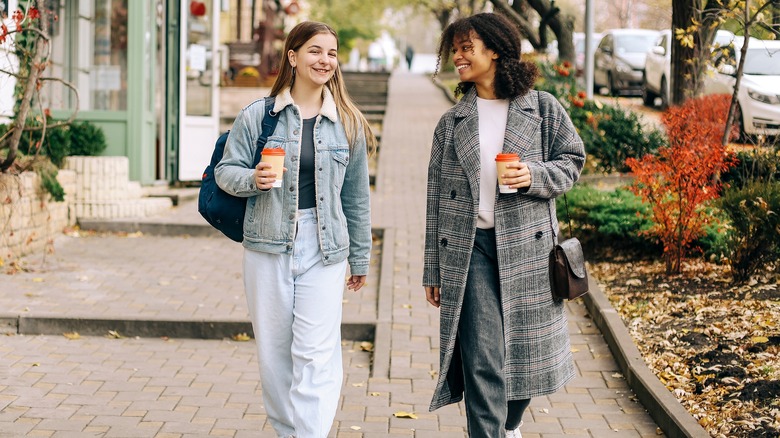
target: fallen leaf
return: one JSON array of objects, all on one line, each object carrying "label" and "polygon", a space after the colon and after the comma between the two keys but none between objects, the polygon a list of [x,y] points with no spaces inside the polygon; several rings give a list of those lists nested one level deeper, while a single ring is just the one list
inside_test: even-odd
[{"label": "fallen leaf", "polygon": [[35,367],[39,367],[40,365],[40,363],[39,363],[35,362],[37,363],[32,363],[31,366]]},{"label": "fallen leaf", "polygon": [[109,330],[107,335],[106,336],[106,337],[114,339],[121,339],[124,337],[117,331],[113,330]]},{"label": "fallen leaf", "polygon": [[407,309],[411,309],[412,307],[412,305],[410,304],[405,304],[404,303],[403,308]]},{"label": "fallen leaf", "polygon": [[36,283],[40,283],[44,281],[44,279],[39,277],[35,277],[37,278],[32,278],[32,280],[31,281]]},{"label": "fallen leaf", "polygon": [[352,386],[355,387],[363,387],[365,383],[366,382],[360,382],[358,383],[353,383]]},{"label": "fallen leaf", "polygon": [[381,396],[381,393],[379,392],[370,392],[369,395],[373,397],[380,396]]},{"label": "fallen leaf", "polygon": [[417,415],[412,412],[399,411],[392,414],[397,418],[401,418],[418,419]]},{"label": "fallen leaf", "polygon": [[75,340],[80,339],[80,336],[78,332],[65,332],[67,333],[63,333],[63,336],[70,340]]},{"label": "fallen leaf", "polygon": [[251,338],[246,332],[242,333],[234,334],[234,335],[230,337],[235,341],[241,342],[245,342],[251,340]]},{"label": "fallen leaf", "polygon": [[763,336],[754,336],[756,337],[752,337],[751,340],[754,343],[766,343],[770,340],[767,337]]},{"label": "fallen leaf", "polygon": [[362,351],[370,352],[373,351],[374,347],[373,343],[372,342],[364,341],[360,343],[360,347]]}]

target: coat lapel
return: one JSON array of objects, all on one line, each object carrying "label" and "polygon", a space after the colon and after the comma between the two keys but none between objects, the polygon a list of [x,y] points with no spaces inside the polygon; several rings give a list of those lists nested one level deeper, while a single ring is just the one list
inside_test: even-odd
[{"label": "coat lapel", "polygon": [[537,143],[537,134],[540,128],[542,119],[537,113],[538,103],[537,92],[531,91],[524,95],[515,98],[510,101],[503,151],[505,153],[517,153],[521,158],[522,162],[528,155],[527,151]]},{"label": "coat lapel", "polygon": [[471,192],[472,198],[476,202],[479,198],[480,161],[479,138],[479,126],[476,101],[476,93],[473,88],[467,92],[455,106],[454,148],[459,161],[467,177]]}]

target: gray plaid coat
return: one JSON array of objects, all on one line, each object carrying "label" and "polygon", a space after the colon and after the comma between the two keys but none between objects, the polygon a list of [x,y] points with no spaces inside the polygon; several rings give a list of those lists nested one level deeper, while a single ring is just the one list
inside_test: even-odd
[{"label": "gray plaid coat", "polygon": [[[543,92],[532,91],[510,101],[503,151],[518,153],[531,170],[532,184],[527,190],[512,194],[495,194],[495,227],[504,327],[504,346],[506,353],[505,371],[508,400],[526,399],[555,392],[575,375],[563,302],[552,299],[549,280],[548,257],[558,232],[558,223],[555,213],[555,198],[571,188],[578,178],[585,160],[583,143],[564,109],[551,94]],[[428,173],[426,235],[423,286],[440,286],[440,374],[430,410],[462,400],[463,387],[461,363],[456,338],[467,275],[476,229],[479,202],[480,162],[476,93],[472,87],[457,104],[442,116],[435,131]]]}]

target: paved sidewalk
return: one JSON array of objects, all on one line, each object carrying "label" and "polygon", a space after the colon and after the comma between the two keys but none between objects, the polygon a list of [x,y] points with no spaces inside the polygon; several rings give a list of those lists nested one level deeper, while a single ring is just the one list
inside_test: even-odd
[{"label": "paved sidewalk", "polygon": [[[0,278],[0,330],[14,333],[0,338],[0,437],[136,437],[273,437],[261,403],[254,344],[217,336],[214,340],[165,337],[166,330],[177,333],[178,327],[197,324],[209,334],[208,327],[227,327],[227,336],[238,333],[248,322],[241,281],[241,246],[221,237],[170,237],[84,233],[80,237],[64,236],[55,240],[56,253],[24,259],[25,272]],[[372,199],[374,228],[385,230],[381,247],[377,247],[368,286],[359,294],[345,294],[344,325],[376,324],[373,355],[365,351],[358,329],[344,340],[345,378],[341,403],[330,437],[465,437],[465,416],[462,403],[428,413],[438,365],[438,310],[426,304],[421,287],[426,170],[432,132],[439,117],[450,105],[441,91],[423,76],[396,73],[391,79],[375,193]],[[655,437],[657,426],[632,395],[604,341],[580,302],[568,303],[571,337],[579,377],[559,393],[533,400],[523,428],[523,437]],[[99,337],[111,327],[124,327],[130,331],[157,324],[159,332],[150,337]],[[163,220],[168,222],[199,223],[192,201],[181,205]],[[60,334],[68,327],[83,334],[80,340],[69,340]],[[48,328],[48,335],[19,335],[15,332]],[[417,419],[393,417],[398,411],[415,412]],[[96,336],[89,336],[91,323]]]}]

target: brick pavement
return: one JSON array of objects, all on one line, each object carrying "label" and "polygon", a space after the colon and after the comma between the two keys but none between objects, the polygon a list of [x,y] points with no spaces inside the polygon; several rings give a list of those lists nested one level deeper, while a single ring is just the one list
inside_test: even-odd
[{"label": "brick pavement", "polygon": [[[0,436],[82,437],[87,436],[126,437],[272,436],[261,404],[253,343],[228,340],[84,337],[73,341],[59,335],[18,335],[0,337]],[[375,257],[371,282],[361,295],[345,295],[345,321],[374,319],[377,325],[374,360],[360,348],[359,340],[344,341],[345,378],[340,409],[330,437],[465,437],[465,417],[462,403],[428,413],[438,362],[438,311],[426,303],[420,286],[427,159],[433,127],[449,103],[428,79],[406,73],[392,76],[373,205],[373,226],[386,229],[381,257]],[[57,238],[55,254],[24,259],[28,272],[0,278],[0,322],[11,324],[18,315],[186,321],[246,321],[246,311],[240,280],[241,247],[223,238],[95,235]],[[535,399],[525,417],[523,437],[656,437],[656,424],[635,400],[601,336],[580,301],[568,304],[572,345],[579,376],[557,394]],[[415,412],[418,419],[394,418],[397,411]],[[185,204],[176,213],[192,218],[191,204]]]}]

